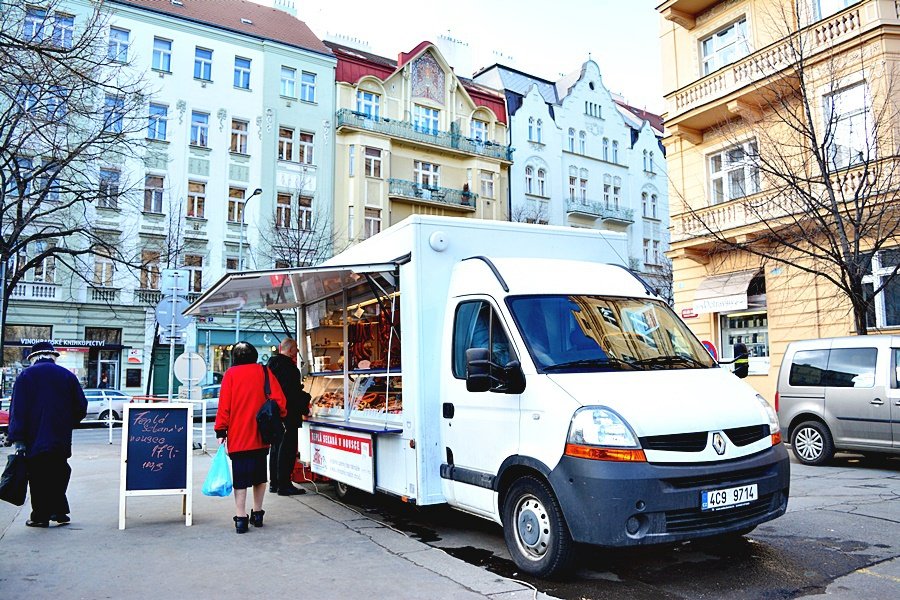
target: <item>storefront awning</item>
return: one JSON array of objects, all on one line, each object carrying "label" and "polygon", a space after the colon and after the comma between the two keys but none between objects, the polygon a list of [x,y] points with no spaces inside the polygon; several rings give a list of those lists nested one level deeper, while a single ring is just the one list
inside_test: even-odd
[{"label": "storefront awning", "polygon": [[725,312],[736,310],[742,310],[748,308],[748,299],[747,292],[750,281],[761,272],[757,269],[712,276],[707,277],[701,282],[696,291],[692,307],[694,312],[698,314],[704,313]]},{"label": "storefront awning", "polygon": [[344,288],[367,273],[394,272],[397,268],[397,262],[357,265],[334,265],[233,273],[225,276],[204,293],[184,311],[188,315],[200,315],[219,314],[243,310],[270,309],[268,310],[289,309],[313,303],[338,293]]}]

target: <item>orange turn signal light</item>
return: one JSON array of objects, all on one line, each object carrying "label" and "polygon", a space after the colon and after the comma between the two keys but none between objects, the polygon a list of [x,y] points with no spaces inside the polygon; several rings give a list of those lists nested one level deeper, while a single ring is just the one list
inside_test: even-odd
[{"label": "orange turn signal light", "polygon": [[646,457],[643,449],[604,448],[572,444],[566,444],[565,451],[565,455],[580,458],[594,460],[624,462],[646,462]]},{"label": "orange turn signal light", "polygon": [[771,434],[771,440],[772,446],[774,446],[782,442],[782,435],[780,429],[778,432]]}]

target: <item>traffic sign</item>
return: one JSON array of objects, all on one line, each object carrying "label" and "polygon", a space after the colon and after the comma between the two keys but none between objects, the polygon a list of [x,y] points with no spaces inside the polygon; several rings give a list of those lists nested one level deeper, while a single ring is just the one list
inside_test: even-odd
[{"label": "traffic sign", "polygon": [[161,271],[160,284],[160,289],[163,295],[187,295],[189,281],[190,271],[186,269],[164,269]]},{"label": "traffic sign", "polygon": [[179,297],[171,298],[165,298],[158,303],[155,309],[157,323],[165,330],[171,327],[173,323],[179,328],[186,328],[192,321],[192,317],[182,314],[191,305],[183,298]]},{"label": "traffic sign", "polygon": [[183,385],[179,387],[179,391],[178,395],[179,399],[195,400],[198,401],[202,399],[202,388],[199,386],[195,386]]},{"label": "traffic sign", "polygon": [[160,333],[159,338],[159,344],[169,346],[173,340],[177,345],[181,345],[186,343],[186,333],[182,330],[175,335],[171,336],[165,333]]},{"label": "traffic sign", "polygon": [[716,347],[712,342],[705,340],[701,341],[701,343],[706,349],[714,360],[718,362],[718,355]]},{"label": "traffic sign", "polygon": [[174,373],[180,382],[189,385],[199,382],[206,377],[207,366],[204,360],[200,354],[191,352],[185,352],[176,358],[174,365]]}]

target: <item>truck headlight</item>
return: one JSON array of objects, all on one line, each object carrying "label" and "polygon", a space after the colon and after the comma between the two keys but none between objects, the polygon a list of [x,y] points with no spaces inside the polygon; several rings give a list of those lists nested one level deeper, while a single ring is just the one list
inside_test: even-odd
[{"label": "truck headlight", "polygon": [[566,446],[565,455],[594,460],[635,462],[646,462],[646,457],[638,442],[637,437],[624,419],[611,409],[600,406],[582,407],[574,413],[571,421]]},{"label": "truck headlight", "polygon": [[760,403],[766,415],[769,425],[771,440],[773,446],[781,442],[781,432],[778,417],[775,411],[769,403],[760,394],[756,394],[756,398]]}]

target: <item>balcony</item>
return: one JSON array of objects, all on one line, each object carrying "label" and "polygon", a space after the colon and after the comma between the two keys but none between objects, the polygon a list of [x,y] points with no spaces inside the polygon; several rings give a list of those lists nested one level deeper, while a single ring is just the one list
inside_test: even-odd
[{"label": "balcony", "polygon": [[349,128],[380,133],[391,137],[470,154],[491,158],[511,163],[513,149],[509,146],[488,141],[484,142],[465,137],[457,132],[438,131],[433,133],[406,121],[384,118],[372,118],[360,113],[347,109],[341,109],[336,114],[336,130],[343,128]]},{"label": "balcony", "polygon": [[470,192],[448,188],[421,185],[412,181],[396,179],[388,179],[389,188],[388,193],[390,197],[413,200],[417,202],[431,204],[466,211],[474,211],[477,195]]},{"label": "balcony", "polygon": [[28,282],[20,282],[14,288],[10,296],[10,300],[51,300],[55,301],[61,299],[59,291],[60,286],[52,283]]},{"label": "balcony", "polygon": [[694,29],[696,22],[696,18],[714,5],[720,3],[722,0],[666,0],[656,8],[664,18],[675,23],[688,30]]},{"label": "balcony", "polygon": [[584,200],[568,199],[566,205],[567,214],[573,214],[586,216],[594,218],[598,218],[605,222],[610,222],[628,225],[634,223],[634,213],[633,209],[616,208],[607,208],[603,203]]},{"label": "balcony", "polygon": [[[148,289],[134,289],[134,298],[135,302],[147,305],[154,306],[163,300],[162,292],[158,290]],[[190,304],[200,297],[201,292],[189,292],[185,297]]]},{"label": "balcony", "polygon": [[756,112],[758,106],[764,105],[765,85],[777,82],[788,82],[794,75],[791,67],[800,59],[812,62],[816,61],[816,56],[887,22],[898,23],[899,11],[892,2],[890,14],[881,15],[888,3],[872,1],[855,5],[843,11],[805,27],[788,39],[782,39],[667,95],[668,115],[666,126],[674,135],[681,135],[693,143],[702,141],[702,131],[733,117]]},{"label": "balcony", "polygon": [[118,303],[120,296],[120,291],[118,288],[102,287],[95,287],[91,286],[89,289],[89,294],[88,296],[91,302],[105,303],[109,304]]}]

